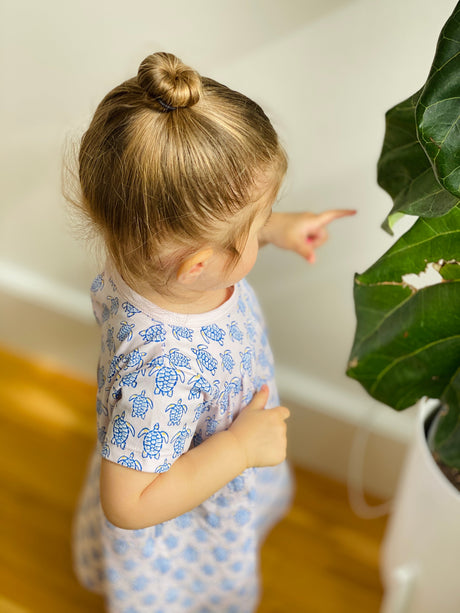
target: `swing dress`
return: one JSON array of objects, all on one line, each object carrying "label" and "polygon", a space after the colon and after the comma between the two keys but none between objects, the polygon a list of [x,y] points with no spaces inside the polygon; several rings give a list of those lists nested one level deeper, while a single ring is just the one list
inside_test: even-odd
[{"label": "swing dress", "polygon": [[254,292],[245,279],[237,283],[230,298],[222,305],[208,313],[187,315],[163,310],[133,291],[110,264],[97,276],[91,287],[94,314],[101,330],[101,351],[97,374],[97,440],[74,521],[73,549],[75,573],[86,588],[105,596],[108,613],[253,613],[259,600],[258,562],[260,546],[267,532],[287,512],[292,496],[292,478],[286,461],[275,467],[248,469],[192,511],[158,525],[138,530],[127,530],[116,527],[105,518],[99,501],[99,471],[102,457],[133,469],[156,473],[166,472],[181,455],[219,431],[227,429],[264,383],[271,390],[266,409],[279,405],[274,375],[274,365],[261,310]]}]

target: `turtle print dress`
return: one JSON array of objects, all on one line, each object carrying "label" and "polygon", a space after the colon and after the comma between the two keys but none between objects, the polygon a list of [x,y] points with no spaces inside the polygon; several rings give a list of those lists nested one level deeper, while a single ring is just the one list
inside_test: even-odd
[{"label": "turtle print dress", "polygon": [[252,613],[258,602],[258,551],[265,534],[287,509],[291,496],[291,479],[287,463],[274,467],[248,469],[192,511],[158,525],[139,530],[123,530],[111,524],[102,513],[99,498],[99,474],[101,457],[136,470],[160,473],[167,471],[181,455],[217,432],[227,428],[265,382],[271,389],[267,409],[279,404],[274,378],[273,361],[258,301],[246,280],[236,283],[232,296],[222,305],[209,313],[188,315],[164,311],[136,293],[126,285],[112,266],[94,280],[91,290],[94,312],[101,329],[101,353],[98,367],[97,424],[97,443],[74,522],[74,562],[77,575],[85,587],[104,595],[109,613]]}]

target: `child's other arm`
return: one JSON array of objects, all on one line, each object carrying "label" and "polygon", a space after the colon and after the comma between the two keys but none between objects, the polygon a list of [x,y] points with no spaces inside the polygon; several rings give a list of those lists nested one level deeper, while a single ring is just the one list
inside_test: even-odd
[{"label": "child's other arm", "polygon": [[312,264],[316,261],[315,250],[323,244],[328,238],[326,226],[333,221],[342,217],[353,215],[357,212],[353,210],[339,209],[326,211],[319,214],[315,214],[307,212],[297,213],[273,213],[259,235],[259,246],[271,243],[281,248],[291,250],[299,254]]},{"label": "child's other arm", "polygon": [[265,385],[254,397],[250,404],[244,408],[228,430],[214,434],[200,445],[188,451],[175,462],[169,471],[159,474],[145,473],[102,459],[100,489],[102,507],[108,520],[120,528],[129,529],[139,529],[169,520],[196,507],[250,466],[274,466],[286,458],[286,420],[289,415],[289,409],[280,406],[269,410],[264,409],[268,396],[268,390]]}]

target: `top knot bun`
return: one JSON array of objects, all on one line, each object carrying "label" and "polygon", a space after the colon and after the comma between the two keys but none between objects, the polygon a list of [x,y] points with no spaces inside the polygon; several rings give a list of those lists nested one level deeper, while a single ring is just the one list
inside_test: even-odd
[{"label": "top knot bun", "polygon": [[192,106],[198,102],[202,91],[202,84],[200,75],[193,69],[185,65],[174,54],[159,52],[146,57],[139,67],[137,79],[139,84],[149,96],[158,101],[163,110],[171,110]]}]

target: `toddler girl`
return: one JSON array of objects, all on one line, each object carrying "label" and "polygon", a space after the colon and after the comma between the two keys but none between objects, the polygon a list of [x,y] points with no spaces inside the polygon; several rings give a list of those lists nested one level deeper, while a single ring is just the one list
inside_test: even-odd
[{"label": "toddler girl", "polygon": [[100,104],[82,140],[79,157],[81,206],[103,238],[108,254],[105,270],[95,278],[91,289],[95,316],[101,328],[101,350],[98,368],[97,444],[75,522],[75,567],[83,585],[105,596],[109,613],[251,613],[258,601],[258,550],[267,531],[285,512],[291,496],[291,482],[285,459],[288,409],[279,405],[274,378],[273,363],[262,315],[254,293],[244,278],[255,263],[259,244],[269,242],[294,250],[313,262],[315,249],[326,239],[325,224],[352,211],[331,211],[319,215],[270,213],[286,169],[286,158],[273,127],[261,108],[243,95],[198,74],[171,54],[155,53],[143,61],[136,76],[112,90]]}]

